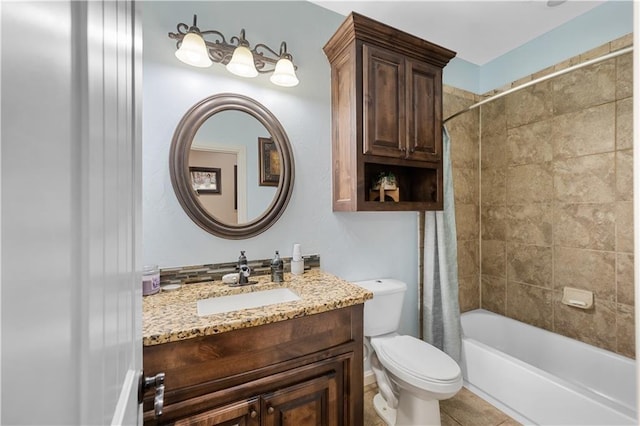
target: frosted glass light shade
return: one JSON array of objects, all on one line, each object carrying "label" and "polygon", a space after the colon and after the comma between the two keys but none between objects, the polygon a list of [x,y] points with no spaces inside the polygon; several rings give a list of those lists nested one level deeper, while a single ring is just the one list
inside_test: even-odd
[{"label": "frosted glass light shade", "polygon": [[258,71],[255,67],[253,56],[250,50],[244,46],[240,46],[235,49],[230,62],[226,66],[227,70],[234,74],[244,77],[254,77],[258,75]]},{"label": "frosted glass light shade", "polygon": [[276,64],[274,72],[270,78],[270,81],[274,84],[281,86],[288,87],[292,87],[298,85],[299,81],[295,73],[295,70],[293,64],[290,60],[285,58],[280,58]]},{"label": "frosted glass light shade", "polygon": [[176,57],[184,63],[197,67],[205,68],[211,66],[212,62],[208,55],[206,46],[203,38],[197,33],[189,32],[185,36],[182,41],[180,48],[175,52]]}]

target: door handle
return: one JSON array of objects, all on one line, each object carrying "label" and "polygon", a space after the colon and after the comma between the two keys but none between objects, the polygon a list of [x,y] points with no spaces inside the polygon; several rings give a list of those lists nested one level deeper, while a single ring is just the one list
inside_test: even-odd
[{"label": "door handle", "polygon": [[155,387],[154,406],[155,417],[161,416],[163,412],[164,396],[165,385],[164,387],[165,373],[163,372],[159,373],[154,376],[146,376],[141,372],[140,376],[139,387],[138,402],[142,403],[144,393],[150,389]]}]

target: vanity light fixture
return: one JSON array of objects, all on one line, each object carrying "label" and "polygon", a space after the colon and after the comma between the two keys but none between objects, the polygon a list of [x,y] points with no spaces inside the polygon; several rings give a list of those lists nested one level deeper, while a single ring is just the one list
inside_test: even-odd
[{"label": "vanity light fixture", "polygon": [[[279,53],[264,44],[259,43],[252,49],[245,37],[245,30],[242,29],[239,37],[233,36],[228,44],[223,34],[215,30],[201,31],[197,26],[197,16],[194,15],[192,27],[182,23],[177,24],[177,33],[169,32],[169,38],[176,40],[177,50],[175,54],[178,59],[187,64],[197,67],[210,67],[214,62],[226,65],[227,70],[234,74],[244,77],[254,77],[261,73],[272,73],[270,81],[278,86],[291,87],[296,86],[299,82],[295,72],[296,67],[293,63],[291,54],[287,52],[287,46],[285,42],[281,43]],[[212,36],[212,41],[206,40],[205,36]]]}]

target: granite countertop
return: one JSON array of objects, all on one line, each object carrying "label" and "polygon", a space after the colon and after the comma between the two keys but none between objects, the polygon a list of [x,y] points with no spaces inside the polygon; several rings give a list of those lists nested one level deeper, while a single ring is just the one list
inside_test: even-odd
[{"label": "granite countertop", "polygon": [[[257,326],[360,304],[373,297],[372,293],[356,285],[317,269],[313,269],[301,275],[285,274],[285,281],[281,283],[272,283],[269,275],[251,277],[249,281],[257,283],[240,287],[232,287],[219,281],[183,285],[180,289],[173,291],[162,291],[154,295],[145,296],[143,302],[143,345],[148,346],[215,334],[242,328]],[[289,288],[299,295],[301,300],[199,317],[197,314],[197,300],[213,297],[272,289]]]}]

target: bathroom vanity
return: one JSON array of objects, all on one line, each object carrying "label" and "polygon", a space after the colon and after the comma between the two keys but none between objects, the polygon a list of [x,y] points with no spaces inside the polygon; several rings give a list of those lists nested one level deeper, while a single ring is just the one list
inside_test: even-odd
[{"label": "bathroom vanity", "polygon": [[[315,269],[299,276],[285,274],[285,282],[280,284],[271,283],[268,276],[252,277],[256,284],[242,287],[230,287],[218,281],[186,285],[174,292],[164,292],[145,298],[143,314],[143,362],[145,377],[165,372],[162,414],[158,416],[154,409],[154,390],[147,391],[144,398],[144,424],[211,425],[363,425],[362,395],[363,391],[363,303],[373,295],[366,290]],[[286,287],[300,296],[299,300],[202,316],[198,315],[197,301],[234,294],[269,290]]]}]

